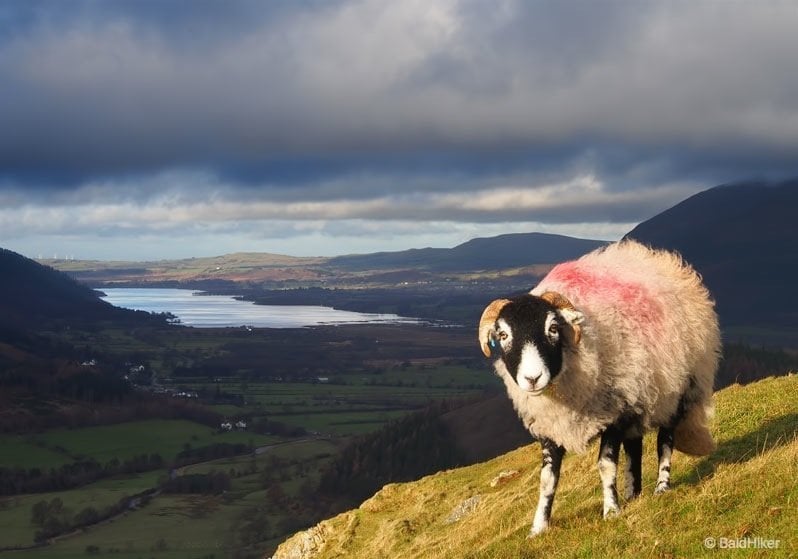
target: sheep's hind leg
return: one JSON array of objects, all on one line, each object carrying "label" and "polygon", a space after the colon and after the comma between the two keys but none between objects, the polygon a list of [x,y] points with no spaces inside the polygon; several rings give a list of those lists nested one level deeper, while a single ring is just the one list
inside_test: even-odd
[{"label": "sheep's hind leg", "polygon": [[674,444],[674,429],[663,427],[659,429],[657,440],[658,464],[658,478],[654,493],[660,494],[670,489],[670,478],[671,460]]},{"label": "sheep's hind leg", "polygon": [[635,437],[623,439],[623,446],[627,458],[626,462],[625,477],[625,499],[630,500],[636,498],[642,492],[642,461],[643,437]]},{"label": "sheep's hind leg", "polygon": [[602,484],[604,504],[603,505],[603,516],[605,519],[616,516],[620,511],[618,496],[616,488],[617,468],[621,443],[623,438],[622,434],[616,426],[611,426],[602,434],[601,439],[598,463],[598,468]]},{"label": "sheep's hind leg", "polygon": [[533,537],[541,533],[548,527],[554,498],[557,488],[562,460],[566,450],[549,439],[540,439],[542,450],[542,462],[540,475],[539,499],[532,526],[527,537]]}]

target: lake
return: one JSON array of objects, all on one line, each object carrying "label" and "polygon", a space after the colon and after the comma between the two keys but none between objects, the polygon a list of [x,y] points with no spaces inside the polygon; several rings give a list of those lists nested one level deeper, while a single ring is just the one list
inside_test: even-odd
[{"label": "lake", "polygon": [[157,313],[170,313],[176,316],[183,325],[195,327],[236,327],[249,326],[263,328],[298,328],[311,326],[374,323],[415,323],[419,321],[390,314],[374,314],[353,312],[333,309],[329,307],[305,305],[259,305],[227,296],[202,294],[202,292],[184,289],[133,288],[108,288],[100,290],[105,293],[104,300],[118,307]]}]

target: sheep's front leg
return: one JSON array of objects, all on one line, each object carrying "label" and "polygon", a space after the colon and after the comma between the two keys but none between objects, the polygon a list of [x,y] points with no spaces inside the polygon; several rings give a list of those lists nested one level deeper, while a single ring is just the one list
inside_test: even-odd
[{"label": "sheep's front leg", "polygon": [[542,462],[540,476],[539,499],[532,526],[528,537],[533,537],[541,533],[548,527],[554,498],[559,479],[560,469],[565,451],[564,447],[559,446],[549,439],[540,439],[542,450]]},{"label": "sheep's front leg", "polygon": [[598,463],[598,468],[602,484],[603,492],[603,518],[607,518],[615,516],[619,513],[620,509],[618,501],[618,496],[616,488],[617,468],[620,448],[623,436],[619,429],[614,426],[610,426],[602,435],[601,439]]},{"label": "sheep's front leg", "polygon": [[671,460],[674,444],[674,429],[663,427],[659,429],[657,440],[658,464],[658,478],[654,493],[660,494],[670,489],[670,478]]},{"label": "sheep's front leg", "polygon": [[625,496],[628,501],[636,497],[642,492],[642,461],[643,437],[635,437],[623,439],[623,446],[627,459],[625,473]]}]

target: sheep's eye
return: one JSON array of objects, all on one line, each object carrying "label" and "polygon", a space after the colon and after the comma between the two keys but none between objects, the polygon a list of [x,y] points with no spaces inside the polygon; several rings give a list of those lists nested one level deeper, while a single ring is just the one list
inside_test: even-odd
[{"label": "sheep's eye", "polygon": [[559,330],[557,323],[553,323],[549,326],[548,333],[550,336],[554,336],[558,334],[558,330]]},{"label": "sheep's eye", "polygon": [[502,341],[506,340],[508,338],[508,334],[506,332],[502,331],[501,330],[498,334],[498,338]]}]

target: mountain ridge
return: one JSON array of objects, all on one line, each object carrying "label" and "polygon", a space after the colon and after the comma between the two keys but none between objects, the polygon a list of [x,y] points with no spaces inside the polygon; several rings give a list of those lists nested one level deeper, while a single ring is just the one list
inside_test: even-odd
[{"label": "mountain ridge", "polygon": [[726,327],[759,327],[767,329],[794,329],[798,321],[798,293],[791,287],[798,272],[798,222],[794,215],[798,202],[798,179],[772,183],[753,181],[722,185],[700,192],[637,226],[625,236],[652,246],[677,251],[699,272],[716,300],[722,325]]},{"label": "mountain ridge", "polygon": [[405,251],[383,252],[359,255],[345,255],[332,258],[329,263],[336,267],[348,269],[363,270],[377,267],[382,268],[414,266],[439,271],[495,270],[528,266],[538,264],[551,264],[564,260],[573,259],[607,243],[602,241],[536,232],[507,234],[491,237],[483,237],[475,238],[450,248],[433,248],[411,249]]}]

